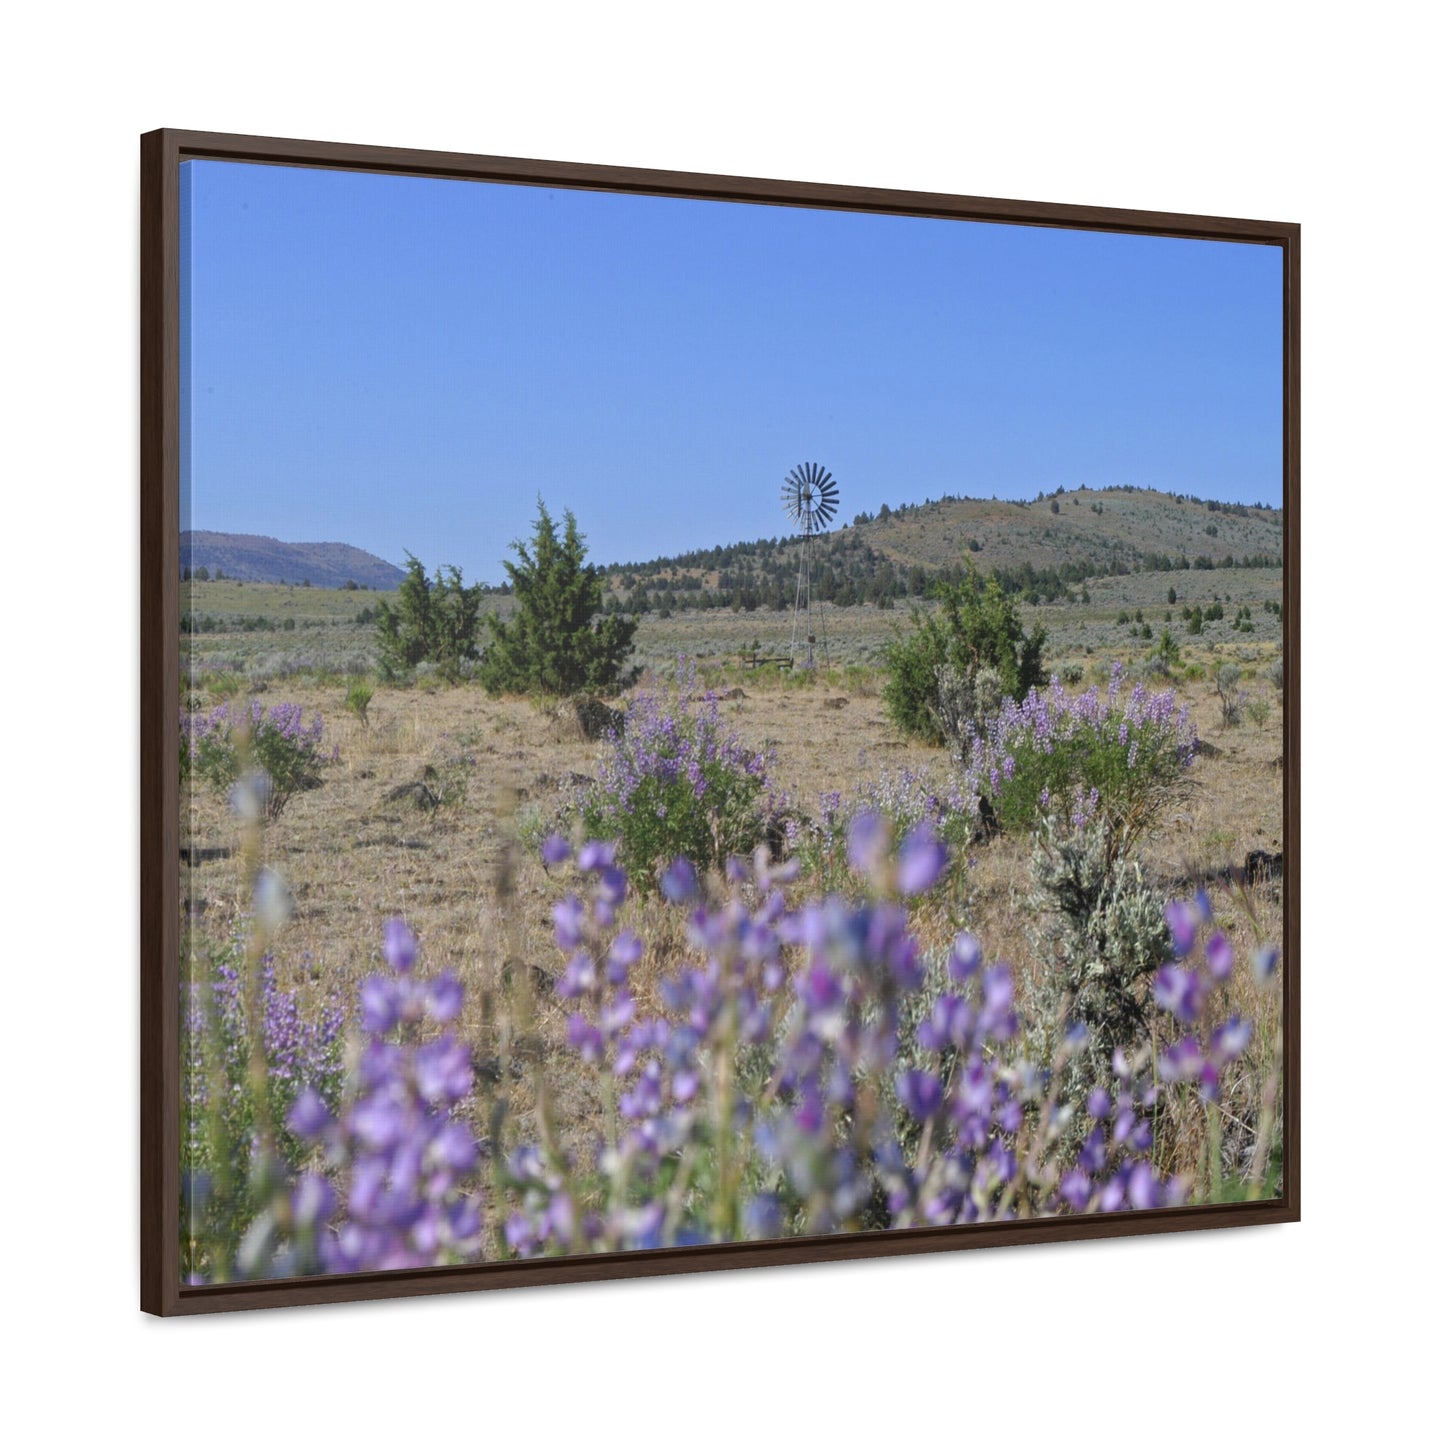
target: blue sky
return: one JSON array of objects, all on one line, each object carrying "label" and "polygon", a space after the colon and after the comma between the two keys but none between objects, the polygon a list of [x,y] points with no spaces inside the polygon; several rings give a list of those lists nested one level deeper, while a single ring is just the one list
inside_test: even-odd
[{"label": "blue sky", "polygon": [[539,494],[556,516],[574,510],[596,561],[630,561],[787,531],[777,496],[785,473],[801,460],[825,463],[840,484],[840,517],[944,494],[1030,498],[1042,490],[1127,483],[1278,506],[1281,498],[1281,252],[1265,247],[211,162],[187,162],[183,183],[183,526],[357,545],[399,564],[408,549],[428,565],[458,564],[470,580],[500,581],[509,541],[529,534]]}]

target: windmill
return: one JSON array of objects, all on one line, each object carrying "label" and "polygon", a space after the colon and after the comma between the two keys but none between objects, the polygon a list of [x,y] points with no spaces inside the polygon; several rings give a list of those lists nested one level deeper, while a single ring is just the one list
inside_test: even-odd
[{"label": "windmill", "polygon": [[[782,488],[782,499],[785,510],[802,535],[791,647],[792,662],[797,663],[798,621],[803,620],[807,665],[812,666],[815,641],[811,615],[811,571],[813,538],[825,532],[837,509],[838,488],[830,473],[818,463],[802,463],[788,473]],[[827,657],[825,637],[821,645],[825,661]]]}]

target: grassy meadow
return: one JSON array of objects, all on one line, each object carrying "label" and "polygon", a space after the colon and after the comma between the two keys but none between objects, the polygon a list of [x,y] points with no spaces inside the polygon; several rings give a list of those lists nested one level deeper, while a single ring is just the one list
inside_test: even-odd
[{"label": "grassy meadow", "polygon": [[[1282,604],[1282,572],[1278,567],[1193,572],[1141,573],[1093,579],[1088,584],[1089,601],[1019,607],[1026,628],[1042,624],[1049,636],[1048,664],[1055,669],[1118,659],[1129,665],[1143,660],[1163,627],[1169,627],[1185,649],[1185,661],[1204,667],[1228,659],[1250,669],[1275,656],[1282,642],[1281,618],[1265,604]],[[378,602],[391,594],[224,580],[183,584],[183,609],[218,622],[218,630],[182,636],[182,663],[192,674],[235,673],[249,685],[290,677],[365,674],[377,666],[375,626],[368,620]],[[757,610],[642,614],[635,642],[635,657],[648,667],[667,667],[681,653],[710,668],[725,668],[755,644],[761,656],[787,654],[792,626],[792,611]],[[907,626],[912,607],[932,607],[931,602],[900,600],[892,608],[815,603],[816,624],[832,664],[881,667],[886,642]],[[1208,623],[1199,637],[1185,637],[1182,609],[1217,601],[1226,609],[1223,621]],[[482,609],[511,617],[512,598],[492,595],[483,598]],[[1242,633],[1229,626],[1240,607],[1250,607],[1253,632]],[[1129,636],[1138,611],[1151,628],[1153,640]],[[248,631],[235,624],[247,619],[268,624]],[[1177,602],[1166,601],[1172,587]]]}]

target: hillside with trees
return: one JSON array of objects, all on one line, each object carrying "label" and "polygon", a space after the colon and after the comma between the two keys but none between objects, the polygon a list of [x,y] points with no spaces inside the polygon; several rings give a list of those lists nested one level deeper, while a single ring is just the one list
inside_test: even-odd
[{"label": "hillside with trees", "polygon": [[[957,586],[964,580],[966,559],[999,581],[1005,593],[1032,604],[1063,599],[1086,589],[1091,578],[1139,573],[1280,566],[1283,545],[1282,511],[1262,505],[1248,506],[1129,486],[1093,490],[1081,487],[1018,501],[947,496],[859,514],[818,541],[814,567],[814,597],[843,607],[867,603],[888,607],[905,598],[922,596],[935,581]],[[669,613],[717,608],[783,611],[793,604],[800,539],[781,535],[604,568],[604,603],[608,611]]]}]

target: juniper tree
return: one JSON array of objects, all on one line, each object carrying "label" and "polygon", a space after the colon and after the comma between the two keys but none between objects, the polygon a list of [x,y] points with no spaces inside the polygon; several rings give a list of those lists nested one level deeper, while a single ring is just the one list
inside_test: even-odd
[{"label": "juniper tree", "polygon": [[1005,594],[996,575],[984,580],[968,558],[962,583],[938,583],[932,589],[941,604],[935,612],[914,611],[912,632],[897,637],[886,646],[890,675],[881,695],[892,720],[905,731],[942,743],[946,732],[939,715],[940,668],[950,667],[957,676],[972,681],[983,668],[996,672],[1001,692],[1021,701],[1029,689],[1045,681],[1042,663],[1046,635],[1040,626],[1026,634],[1015,602]]},{"label": "juniper tree", "polygon": [[570,510],[565,511],[561,534],[540,497],[530,547],[519,540],[511,544],[518,560],[503,562],[517,604],[512,618],[505,622],[492,612],[485,619],[491,638],[482,659],[479,677],[489,692],[538,692],[557,695],[622,687],[634,680],[638,669],[624,669],[638,620],[617,614],[603,616],[602,581],[596,566],[585,563],[585,541]]},{"label": "juniper tree", "polygon": [[395,681],[424,661],[435,665],[444,678],[452,682],[461,678],[464,663],[477,659],[476,633],[482,586],[465,587],[458,567],[438,568],[430,580],[419,560],[407,552],[407,574],[399,586],[395,603],[380,600],[375,613],[380,660],[379,671],[385,681]]}]

